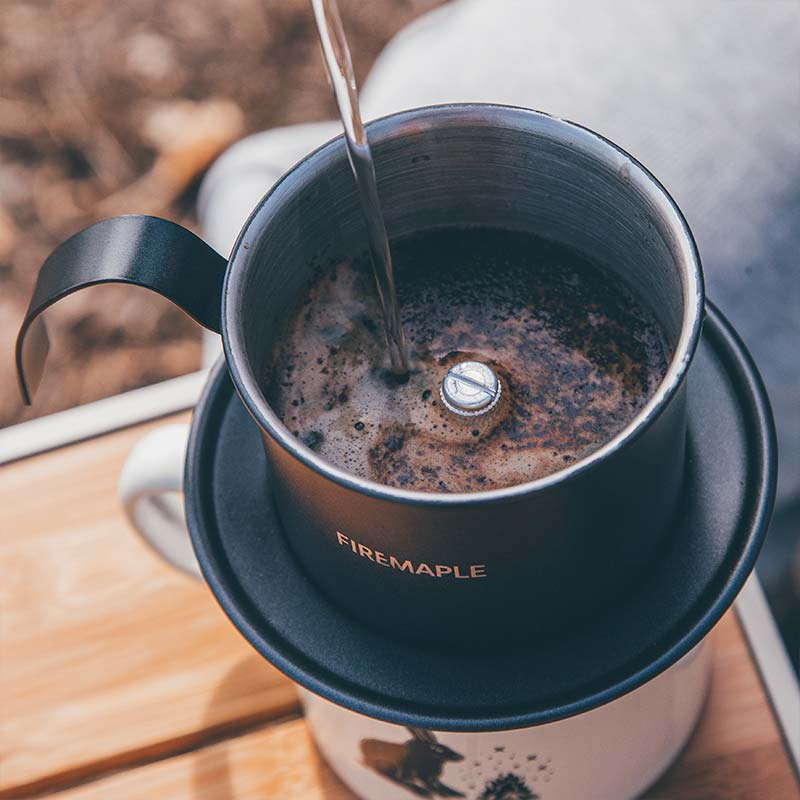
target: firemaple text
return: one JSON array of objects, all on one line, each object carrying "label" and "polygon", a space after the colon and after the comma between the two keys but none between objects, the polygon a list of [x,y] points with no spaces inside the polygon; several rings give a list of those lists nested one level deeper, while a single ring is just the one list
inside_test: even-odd
[{"label": "firemaple text", "polygon": [[400,559],[393,555],[376,550],[358,542],[337,530],[336,534],[339,545],[348,547],[354,554],[381,566],[417,575],[423,575],[434,578],[473,579],[486,577],[486,564],[463,565],[453,564],[430,564],[423,562],[414,563],[409,559]]}]

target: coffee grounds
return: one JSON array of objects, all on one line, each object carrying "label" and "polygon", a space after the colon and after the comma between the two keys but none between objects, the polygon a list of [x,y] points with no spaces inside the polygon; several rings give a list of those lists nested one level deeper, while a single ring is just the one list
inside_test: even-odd
[{"label": "coffee grounds", "polygon": [[[653,314],[616,279],[568,249],[526,234],[484,229],[448,229],[425,233],[392,242],[401,314],[412,361],[412,374],[400,382],[387,368],[380,312],[366,256],[322,270],[281,330],[265,379],[265,396],[289,430],[323,458],[355,474],[390,486],[433,492],[473,492],[518,484],[553,473],[591,454],[626,426],[652,395],[666,372],[668,347]],[[498,407],[481,418],[461,418],[442,406],[438,388],[449,367],[467,358],[490,364],[504,387]]]}]

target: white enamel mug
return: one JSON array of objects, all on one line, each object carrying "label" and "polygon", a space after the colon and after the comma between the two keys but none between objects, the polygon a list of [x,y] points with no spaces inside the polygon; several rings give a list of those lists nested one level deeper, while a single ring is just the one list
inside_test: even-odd
[{"label": "white enamel mug", "polygon": [[639,796],[669,767],[686,743],[698,721],[708,689],[710,673],[710,646],[704,641],[663,673],[631,692],[607,704],[575,716],[530,728],[493,732],[469,733],[434,732],[416,728],[406,728],[363,716],[300,688],[300,693],[308,723],[322,755],[348,787],[364,800],[410,800],[413,796],[430,798],[463,797],[472,800],[628,800]]}]

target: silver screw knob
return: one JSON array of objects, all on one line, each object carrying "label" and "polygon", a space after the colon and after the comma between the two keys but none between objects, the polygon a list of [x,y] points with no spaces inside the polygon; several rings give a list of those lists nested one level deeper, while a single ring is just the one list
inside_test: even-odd
[{"label": "silver screw knob", "polygon": [[450,368],[442,381],[439,394],[445,406],[452,412],[461,416],[474,417],[487,413],[495,407],[500,398],[502,387],[494,371],[486,364],[476,361],[463,361]]}]

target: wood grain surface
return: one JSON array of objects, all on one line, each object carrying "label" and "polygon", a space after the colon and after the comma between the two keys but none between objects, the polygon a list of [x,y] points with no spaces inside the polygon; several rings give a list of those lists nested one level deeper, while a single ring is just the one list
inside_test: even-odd
[{"label": "wood grain surface", "polygon": [[199,745],[213,737],[297,709],[297,700],[291,683],[254,653],[224,616],[206,587],[165,565],[128,526],[117,499],[116,485],[124,460],[138,437],[164,421],[107,436],[0,468],[0,644],[0,797],[21,797],[30,792]]},{"label": "wood grain surface", "polygon": [[[0,468],[0,798],[52,797],[56,800],[256,800],[352,800],[352,796],[320,760],[310,740],[290,682],[256,655],[227,621],[207,589],[165,566],[127,526],[116,499],[116,482],[125,458],[136,439],[160,422],[117,433]],[[800,795],[770,707],[733,612],[713,631],[714,673],[709,703],[685,753],[645,797],[660,800],[790,800]]]}]

